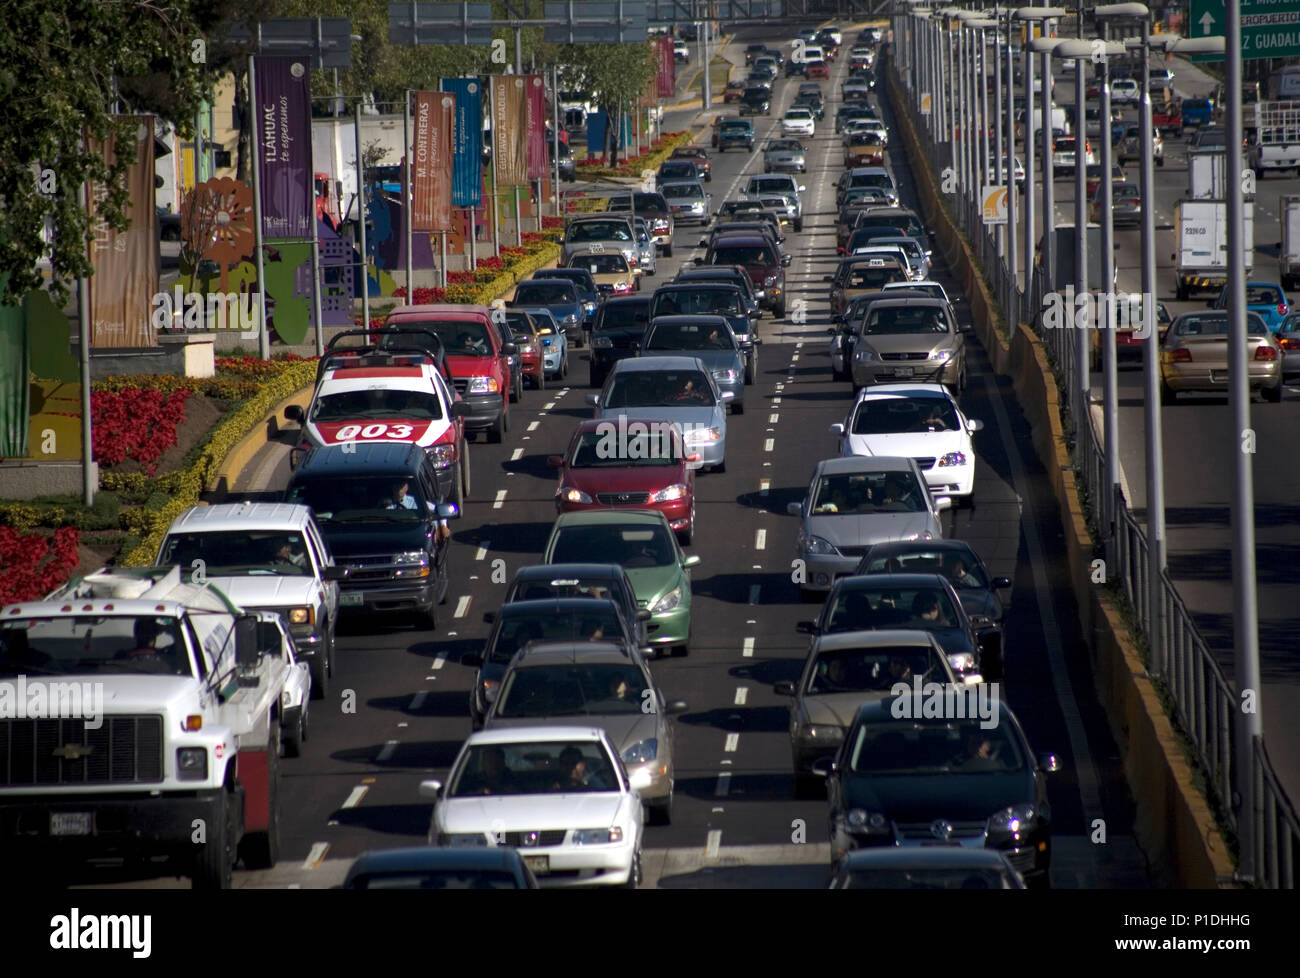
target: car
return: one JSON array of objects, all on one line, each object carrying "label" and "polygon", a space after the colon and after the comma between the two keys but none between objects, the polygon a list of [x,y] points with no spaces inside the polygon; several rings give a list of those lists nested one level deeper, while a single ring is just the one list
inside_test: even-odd
[{"label": "car", "polygon": [[867,248],[883,245],[888,245],[896,249],[901,249],[910,264],[911,279],[914,283],[927,280],[932,267],[930,254],[923,243],[916,238],[904,235],[892,234],[869,237],[866,243]]},{"label": "car", "polygon": [[760,77],[766,79],[769,83],[775,81],[779,74],[779,66],[774,58],[767,56],[755,61],[750,73],[750,77]]},{"label": "car", "polygon": [[842,258],[835,273],[822,278],[831,285],[829,297],[832,319],[841,319],[850,301],[859,294],[880,290],[886,283],[910,280],[907,258],[901,255],[892,261],[883,256],[860,255]]},{"label": "car", "polygon": [[791,110],[801,109],[810,112],[815,122],[823,119],[825,115],[825,103],[820,95],[798,95],[791,104]]},{"label": "car", "polygon": [[844,104],[837,110],[834,122],[835,126],[834,130],[837,135],[842,133],[845,126],[851,121],[858,119],[876,118],[875,110],[866,105],[857,103],[853,104]]},{"label": "car", "polygon": [[[576,161],[572,149],[564,142],[559,142],[559,150],[558,173],[561,181],[570,182],[576,181]],[[551,167],[556,167],[556,145],[554,140],[547,140],[548,160]]]},{"label": "car", "polygon": [[828,65],[822,60],[808,60],[805,65],[804,75],[809,78],[830,78],[830,73]]},{"label": "car", "polygon": [[555,496],[556,514],[604,508],[615,509],[626,507],[662,511],[683,544],[688,545],[693,538],[695,525],[695,488],[693,463],[700,461],[698,455],[686,452],[681,431],[669,425],[630,434],[624,439],[616,438],[616,426],[607,421],[587,420],[578,424],[563,455],[549,455],[547,465],[560,470]]},{"label": "car", "polygon": [[759,58],[768,56],[767,44],[756,42],[748,45],[744,51],[745,65],[752,65]]},{"label": "car", "polygon": [[671,159],[685,159],[691,161],[696,165],[699,176],[707,182],[711,181],[711,161],[706,150],[702,147],[693,145],[680,147],[673,151]]},{"label": "car", "polygon": [[565,279],[575,283],[584,314],[582,326],[585,332],[589,333],[601,298],[597,284],[591,273],[586,269],[570,267],[566,268],[558,267],[537,270],[531,275],[532,280],[549,279]]},{"label": "car", "polygon": [[668,202],[676,224],[690,222],[706,225],[712,220],[710,203],[711,197],[697,179],[663,183],[659,188],[660,192]]},{"label": "car", "polygon": [[303,745],[309,734],[309,709],[313,691],[310,667],[307,662],[299,659],[288,621],[277,611],[251,611],[256,620],[257,648],[262,656],[283,663],[286,671],[286,679],[280,693],[280,737],[279,752],[283,757],[294,758],[301,756]]},{"label": "car", "polygon": [[784,63],[784,74],[786,78],[797,76],[806,76],[806,64],[802,61],[796,60],[793,56]]},{"label": "car", "polygon": [[511,329],[514,342],[518,351],[519,361],[520,383],[530,381],[535,389],[541,390],[545,388],[545,370],[543,366],[543,340],[537,320],[524,310],[513,309],[506,311],[504,318],[506,325]]},{"label": "car", "polygon": [[[1144,316],[1141,295],[1129,295],[1126,303],[1119,304],[1116,309],[1114,330],[1117,358],[1119,362],[1138,360],[1142,358],[1146,341],[1137,334],[1143,330]],[[1090,330],[1093,334],[1090,355],[1090,370],[1099,371],[1103,366],[1103,355],[1101,338],[1104,334],[1104,330]],[[1158,342],[1163,340],[1172,319],[1164,303],[1156,302],[1156,327]]]},{"label": "car", "polygon": [[523,320],[527,316],[501,309],[494,309],[494,314],[491,320],[503,344],[511,344],[515,350],[508,355],[508,360],[512,387],[509,393],[510,403],[516,403],[523,397],[524,379],[523,355],[520,342],[516,340],[517,331],[508,320],[512,320],[516,326],[523,327]]},{"label": "car", "polygon": [[1275,335],[1282,357],[1282,369],[1284,381],[1291,380],[1300,374],[1300,313],[1288,313]]},{"label": "car", "polygon": [[294,471],[282,501],[311,507],[335,562],[348,568],[339,592],[339,612],[351,608],[376,613],[413,613],[431,628],[437,628],[436,607],[445,599],[449,584],[449,535],[439,532],[446,522],[461,515],[457,503],[439,501],[436,488],[437,456],[418,444],[369,442],[325,446],[311,451]]},{"label": "car", "polygon": [[743,297],[744,309],[751,322],[756,324],[762,315],[760,303],[765,296],[761,290],[754,290],[752,279],[742,266],[708,265],[696,267],[692,265],[681,267],[671,284],[714,282],[722,282],[736,286]]},{"label": "car", "polygon": [[723,98],[724,103],[736,103],[740,101],[746,87],[744,81],[738,80],[728,81],[724,89]]},{"label": "car", "polygon": [[853,168],[843,172],[836,184],[836,207],[841,206],[848,190],[858,187],[876,187],[885,191],[889,196],[891,204],[898,204],[898,190],[890,172],[882,166],[866,166]]},{"label": "car", "polygon": [[651,226],[645,219],[637,217],[635,221],[639,254],[639,269],[643,277],[654,277],[657,272],[657,249],[651,233]]},{"label": "car", "polygon": [[562,514],[557,518],[543,551],[543,563],[567,564],[598,554],[623,566],[635,590],[639,607],[649,610],[651,617],[645,627],[649,646],[657,651],[666,649],[674,656],[688,655],[691,638],[692,587],[690,570],[701,562],[698,555],[684,555],[663,513],[640,510],[606,511]]},{"label": "car", "polygon": [[613,885],[633,889],[640,883],[644,808],[608,735],[597,726],[517,726],[472,733],[460,750],[445,784],[433,779],[420,783],[420,796],[434,800],[428,842],[445,847],[529,846],[524,861],[543,887]]},{"label": "car", "polygon": [[927,487],[932,493],[946,495],[959,502],[972,499],[976,460],[971,436],[983,428],[982,422],[965,416],[948,390],[941,384],[883,384],[862,389],[845,422],[832,425],[829,430],[839,441],[841,454],[848,456],[910,456],[916,460],[925,477]]},{"label": "car", "polygon": [[836,632],[854,632],[868,630],[919,629],[932,633],[942,647],[952,669],[961,682],[971,684],[1004,677],[1001,626],[985,620],[976,623],[966,612],[947,577],[940,574],[885,573],[859,576],[848,574],[837,576],[818,619],[798,622],[796,630],[816,636]]},{"label": "car", "polygon": [[621,252],[634,268],[639,259],[634,230],[634,215],[614,213],[573,218],[566,224],[559,264],[565,266],[573,255],[583,252]]},{"label": "car", "polygon": [[716,146],[720,153],[739,146],[752,152],[754,146],[755,136],[753,125],[749,119],[723,119],[716,132],[717,139]]},{"label": "car", "polygon": [[[737,211],[726,217],[720,217],[706,237],[700,239],[699,247],[707,249],[714,240],[727,234],[748,233],[755,233],[768,237],[782,254],[786,236],[781,230],[783,226],[782,217],[774,208],[760,208],[755,210]],[[761,200],[753,202],[761,204]]]},{"label": "car", "polygon": [[[1226,311],[1209,311],[1180,315],[1170,326],[1161,345],[1160,372],[1161,403],[1166,406],[1176,403],[1179,394],[1189,391],[1227,393],[1229,389],[1228,350],[1229,323]],[[1248,312],[1246,337],[1249,390],[1258,390],[1266,401],[1281,402],[1284,393],[1282,359],[1282,349],[1258,313]]]},{"label": "car", "polygon": [[[776,229],[779,233],[794,222],[795,214],[801,210],[801,203],[797,198],[786,193],[763,192],[745,196],[744,200],[759,203],[762,212],[776,217]],[[782,234],[781,241],[785,240]]]},{"label": "car", "polygon": [[979,717],[961,719],[923,714],[925,693],[864,704],[858,711],[836,757],[816,762],[814,772],[827,778],[832,867],[835,873],[852,851],[899,846],[912,849],[935,844],[957,848],[988,848],[1002,851],[1028,884],[1033,887],[1049,887],[1052,807],[1047,794],[1046,775],[1060,769],[1054,754],[1034,756],[1019,721],[1005,704],[999,704],[997,723],[986,727]]},{"label": "car", "polygon": [[936,845],[928,848],[874,848],[851,851],[839,861],[828,889],[909,890],[946,890],[1027,889],[1025,880],[1001,851]]},{"label": "car", "polygon": [[569,369],[569,349],[566,333],[554,319],[549,309],[542,307],[521,307],[519,311],[527,312],[532,318],[537,327],[540,340],[540,353],[543,377],[549,376],[558,380],[562,380],[567,377]]},{"label": "car", "polygon": [[[579,293],[577,283],[566,279],[545,277],[523,280],[516,285],[512,296],[506,303],[506,309],[546,308],[564,332],[568,343],[573,346],[581,346],[584,339],[584,323],[587,313],[582,297]],[[570,260],[584,261],[584,255],[576,254]],[[601,256],[621,260],[621,255]],[[572,267],[576,270],[583,270],[584,266],[580,264]]]},{"label": "car", "polygon": [[[655,291],[649,312],[652,321],[661,317],[682,315],[707,316],[720,316],[726,319],[743,359],[743,384],[753,384],[756,379],[759,338],[755,328],[757,317],[752,317],[742,287],[731,281],[686,281],[671,282]],[[642,343],[642,350],[651,349],[648,336]],[[740,413],[733,400],[733,413]],[[719,384],[724,390],[732,388]]]},{"label": "car", "polygon": [[[1136,183],[1125,181],[1112,184],[1111,206],[1109,210],[1114,227],[1128,226],[1140,227],[1142,212],[1141,194],[1140,189]],[[1089,222],[1099,223],[1106,204],[1103,188],[1099,186],[1090,203]]]},{"label": "car", "polygon": [[688,45],[683,41],[674,41],[673,48],[674,61],[678,63],[689,63],[690,59],[690,50]]},{"label": "car", "polygon": [[798,681],[781,680],[774,684],[775,694],[792,697],[789,725],[797,797],[808,796],[825,786],[810,772],[815,761],[835,755],[857,710],[864,702],[887,698],[906,670],[928,682],[957,685],[960,681],[952,669],[945,651],[931,631],[898,629],[894,630],[844,631],[817,635],[812,641]]},{"label": "car", "polygon": [[518,849],[504,846],[488,846],[472,849],[463,847],[454,849],[428,846],[364,851],[352,864],[342,885],[342,889],[419,889],[423,890],[494,889],[540,889],[536,878],[528,868]]},{"label": "car", "polygon": [[[1076,167],[1076,140],[1074,136],[1059,136],[1054,140],[1052,157],[1054,176],[1058,179],[1074,175]],[[1098,162],[1090,141],[1085,138],[1085,165],[1094,164]]]},{"label": "car", "polygon": [[639,277],[636,269],[621,252],[590,251],[574,253],[568,260],[566,267],[585,270],[592,276],[600,296],[618,296],[627,295],[639,291]]},{"label": "car", "polygon": [[1132,79],[1119,79],[1111,82],[1110,96],[1112,104],[1137,104],[1141,97],[1141,90],[1138,82]]},{"label": "car", "polygon": [[906,283],[889,283],[885,285],[882,291],[888,293],[892,291],[904,290],[921,293],[940,299],[945,302],[950,301],[942,284],[931,279]]},{"label": "car", "polygon": [[1213,101],[1207,98],[1184,98],[1181,104],[1181,115],[1183,127],[1199,127],[1213,124],[1215,117],[1215,107]]},{"label": "car", "polygon": [[811,110],[807,108],[797,107],[787,111],[782,119],[782,136],[805,136],[812,137],[815,133],[816,120]]},{"label": "car", "polygon": [[[988,160],[988,166],[992,179],[999,185],[1005,183],[1006,169],[1007,171],[1005,154],[996,154]],[[1026,177],[1024,165],[1020,157],[1016,156],[1013,159],[1013,178],[1018,190],[1023,193],[1025,186]]]},{"label": "car", "polygon": [[515,654],[532,642],[582,640],[598,634],[606,641],[619,643],[630,650],[637,649],[645,628],[627,619],[620,603],[609,598],[579,597],[518,598],[502,604],[498,610],[484,613],[483,620],[493,626],[480,652],[462,655],[461,664],[476,669],[469,696],[469,710],[472,728],[480,729],[500,686],[500,681]]},{"label": "car", "polygon": [[882,146],[887,150],[889,143],[889,131],[881,120],[868,117],[846,119],[841,134],[842,144],[847,147],[851,144],[851,137],[863,133],[872,133],[879,138]]},{"label": "car", "polygon": [[862,131],[853,133],[846,142],[843,161],[843,165],[847,168],[862,166],[881,166],[884,162],[884,143],[879,133]]},{"label": "car", "polygon": [[874,303],[866,314],[853,351],[851,371],[855,386],[867,386],[883,381],[898,381],[929,378],[929,382],[945,384],[959,392],[965,389],[967,368],[964,335],[971,328],[964,323],[959,327],[951,306],[938,299],[908,299],[898,298]]},{"label": "car", "polygon": [[661,164],[656,174],[656,187],[661,187],[665,182],[680,181],[694,181],[702,179],[698,167],[694,161],[689,159],[668,159]]},{"label": "car", "polygon": [[755,292],[763,290],[762,304],[773,311],[778,318],[786,316],[787,298],[785,290],[785,268],[791,263],[791,255],[781,255],[766,236],[750,234],[733,234],[715,238],[704,256],[695,258],[696,265],[713,265],[742,266],[750,278]]},{"label": "car", "polygon": [[[1258,314],[1272,333],[1276,333],[1290,310],[1290,303],[1282,287],[1275,283],[1248,281],[1245,286],[1247,312]],[[1208,307],[1214,309],[1226,309],[1228,300],[1228,288],[1225,284],[1217,299],[1207,302]]]},{"label": "car", "polygon": [[503,605],[516,601],[555,598],[592,598],[612,600],[619,608],[625,620],[633,625],[635,642],[638,647],[646,645],[645,624],[650,618],[649,611],[638,606],[634,590],[623,567],[612,563],[576,563],[572,564],[535,564],[520,568],[508,586]]},{"label": "car", "polygon": [[963,608],[977,627],[1003,624],[1004,608],[998,591],[1013,586],[1009,577],[992,577],[986,565],[970,544],[962,540],[946,539],[937,541],[881,543],[869,549],[855,570],[856,575],[895,573],[940,573],[946,576],[957,594]]},{"label": "car", "polygon": [[653,239],[664,256],[672,256],[672,238],[675,228],[670,208],[667,202],[659,192],[634,191],[631,195],[619,195],[609,199],[608,210],[612,212],[626,212],[630,206],[635,216],[643,218],[650,224]]},{"label": "car", "polygon": [[771,93],[768,88],[755,85],[749,85],[742,95],[739,105],[740,115],[771,115]]},{"label": "car", "polygon": [[829,458],[818,463],[802,502],[788,503],[788,512],[801,518],[795,556],[802,570],[801,594],[807,599],[831,588],[836,576],[852,573],[865,550],[877,543],[913,539],[939,539],[943,536],[940,514],[953,506],[948,496],[931,497],[917,463],[912,458],[875,456]]},{"label": "car", "polygon": [[194,506],[175,517],[160,543],[155,566],[181,565],[187,572],[202,568],[202,577],[247,612],[272,611],[284,617],[293,638],[293,659],[309,670],[317,698],[323,698],[334,670],[335,629],[338,622],[340,581],[346,577],[346,568],[337,566],[318,523],[307,506],[278,503],[241,503]]},{"label": "car", "polygon": [[592,336],[589,383],[593,387],[601,387],[615,363],[622,359],[636,356],[638,344],[649,322],[651,295],[611,297],[601,305],[594,324]]},{"label": "car", "polygon": [[[730,394],[726,404],[732,414],[744,413],[745,357],[729,324],[728,317],[721,315],[657,315],[652,305],[652,319],[641,343],[641,356],[694,356],[707,367],[723,396]],[[718,297],[735,305],[732,296]]]},{"label": "car", "polygon": [[645,807],[646,820],[653,824],[670,824],[675,776],[672,718],[688,709],[685,700],[668,700],[655,683],[642,655],[619,645],[596,640],[535,643],[520,649],[510,664],[484,723],[487,730],[508,730],[514,728],[572,724],[576,715],[604,729],[627,769],[628,780]]},{"label": "car", "polygon": [[[1102,165],[1098,163],[1091,163],[1086,166],[1085,173],[1085,192],[1089,198],[1098,191],[1102,181],[1103,171]],[[1122,168],[1117,164],[1112,164],[1112,183],[1129,182]]]},{"label": "car", "polygon": [[819,82],[807,81],[800,84],[795,95],[801,96],[810,94],[820,96],[824,95],[822,86]]},{"label": "car", "polygon": [[796,232],[803,231],[803,211],[801,194],[806,191],[807,187],[797,182],[793,176],[787,173],[774,174],[757,174],[749,177],[743,191],[746,196],[764,198],[769,195],[779,195],[785,197],[788,202],[787,212]]},{"label": "car", "polygon": [[863,81],[850,80],[845,82],[841,89],[841,98],[844,103],[865,102],[871,97],[872,87]]},{"label": "car", "polygon": [[[1130,161],[1141,161],[1141,130],[1139,126],[1130,125],[1125,128],[1124,134],[1116,150],[1116,157],[1121,165],[1125,164]],[[1164,161],[1163,148],[1163,139],[1158,129],[1153,129],[1153,139],[1152,156],[1156,166],[1163,166]]]}]

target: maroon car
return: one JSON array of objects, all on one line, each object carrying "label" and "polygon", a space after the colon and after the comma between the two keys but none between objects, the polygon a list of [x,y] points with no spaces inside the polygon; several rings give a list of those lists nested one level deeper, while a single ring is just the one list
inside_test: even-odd
[{"label": "maroon car", "polygon": [[741,265],[750,277],[755,293],[762,293],[758,300],[764,307],[772,310],[777,319],[786,316],[787,300],[785,290],[785,268],[790,264],[791,256],[782,254],[766,235],[747,233],[719,235],[711,240],[705,256],[694,258],[695,265]]},{"label": "maroon car", "polygon": [[675,160],[684,159],[693,162],[696,166],[699,177],[707,182],[711,181],[711,161],[706,150],[702,147],[696,146],[684,146],[674,150],[670,158]]},{"label": "maroon car", "polygon": [[687,454],[679,426],[666,422],[632,420],[622,424],[608,420],[588,420],[577,425],[564,455],[548,456],[548,466],[561,469],[555,499],[557,513],[613,508],[661,511],[683,544],[690,544],[695,527],[694,470],[691,464],[700,460],[699,454]]}]

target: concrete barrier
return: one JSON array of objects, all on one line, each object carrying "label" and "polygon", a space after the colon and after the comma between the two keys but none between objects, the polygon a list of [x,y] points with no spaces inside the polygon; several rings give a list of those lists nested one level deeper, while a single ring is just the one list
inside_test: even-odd
[{"label": "concrete barrier", "polygon": [[1229,887],[1234,865],[1182,747],[1112,595],[1090,581],[1094,543],[1089,533],[1061,420],[1059,391],[1042,344],[1027,324],[1017,322],[1006,337],[997,327],[1000,310],[978,268],[972,248],[947,211],[903,98],[898,75],[891,63],[887,68],[888,94],[917,187],[922,214],[938,246],[969,299],[974,326],[997,373],[1011,377],[1018,402],[1031,423],[1033,449],[1044,466],[1060,510],[1071,586],[1078,605],[1082,633],[1090,650],[1095,688],[1122,754],[1125,774],[1136,803],[1134,835],[1146,856],[1154,885],[1183,888]]},{"label": "concrete barrier", "polygon": [[314,385],[301,389],[275,405],[263,422],[252,429],[231,448],[212,480],[211,489],[227,493],[233,491],[245,467],[251,462],[258,452],[279,434],[284,417],[284,410],[291,405],[296,405],[306,411],[315,390]]}]

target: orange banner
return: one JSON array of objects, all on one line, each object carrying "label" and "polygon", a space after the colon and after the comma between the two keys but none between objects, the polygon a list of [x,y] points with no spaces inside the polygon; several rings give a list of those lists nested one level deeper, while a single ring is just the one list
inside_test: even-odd
[{"label": "orange banner", "polygon": [[[159,291],[159,243],[155,191],[154,116],[129,117],[134,126],[135,160],[122,177],[128,197],[125,214],[130,226],[126,232],[113,231],[97,212],[99,204],[107,197],[110,188],[98,183],[91,184],[90,209],[92,238],[87,247],[93,273],[89,280],[92,349],[155,347],[158,341],[151,321],[153,298]],[[115,158],[115,135],[103,144],[87,136],[89,150],[102,153],[110,164]]]},{"label": "orange banner", "polygon": [[455,112],[455,94],[440,92],[415,92],[414,96],[413,117],[414,140],[412,148],[412,230],[419,232],[439,232],[452,230],[452,195]]},{"label": "orange banner", "polygon": [[492,76],[493,155],[496,171],[497,188],[526,185],[528,181],[527,166],[527,105],[525,77],[520,75],[506,76]]}]

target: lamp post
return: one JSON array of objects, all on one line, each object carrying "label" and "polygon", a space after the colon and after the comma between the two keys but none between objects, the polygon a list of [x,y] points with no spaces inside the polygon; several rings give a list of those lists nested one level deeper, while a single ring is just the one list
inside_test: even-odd
[{"label": "lamp post", "polygon": [[[1036,118],[1040,122],[1042,166],[1042,242],[1043,274],[1040,279],[1043,294],[1055,288],[1055,261],[1054,234],[1055,218],[1052,116],[1052,88],[1051,53],[1059,40],[1045,35],[1053,24],[1046,18],[1041,18],[1043,35],[1032,40],[1029,45],[1032,51],[1041,55],[1042,93],[1042,109]],[[1026,118],[1026,139],[1027,145],[1034,137],[1035,116]],[[1031,318],[1039,311],[1031,306],[1029,313]],[[1055,8],[1064,17],[1065,11],[1061,8]],[[1053,339],[1053,350],[1057,348]]]},{"label": "lamp post", "polygon": [[[981,114],[980,132],[981,186],[980,198],[981,202],[979,218],[982,222],[982,202],[984,186],[1002,185],[1000,164],[995,167],[995,157],[998,153],[1001,131],[1000,97],[995,99],[993,116],[996,124],[996,140],[990,144],[990,122],[987,99],[988,83],[986,66],[988,37],[986,31],[993,30],[995,53],[993,65],[995,80],[1000,68],[1000,23],[998,19],[988,17],[969,21],[967,25],[976,30],[980,55],[979,68],[977,75]],[[986,232],[980,236],[986,261],[989,260],[988,250],[993,237]],[[1001,254],[1002,242],[1001,226],[997,230],[997,250]]]}]

